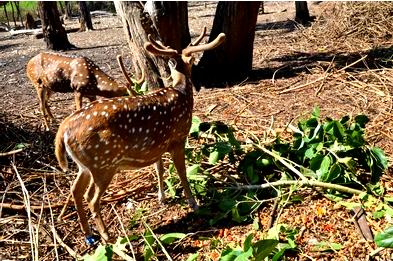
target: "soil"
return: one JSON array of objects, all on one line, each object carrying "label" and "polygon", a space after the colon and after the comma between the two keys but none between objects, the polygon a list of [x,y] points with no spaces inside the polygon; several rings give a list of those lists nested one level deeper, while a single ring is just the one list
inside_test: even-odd
[{"label": "soil", "polygon": [[[360,49],[339,50],[337,46],[319,45],[305,35],[304,28],[294,23],[294,2],[265,2],[265,13],[258,16],[254,49],[253,71],[249,78],[240,83],[221,88],[204,88],[195,95],[194,114],[207,121],[221,121],[236,128],[239,139],[247,132],[269,141],[277,133],[283,132],[288,123],[307,117],[315,106],[320,106],[322,117],[338,118],[347,115],[365,114],[371,119],[367,129],[368,142],[383,148],[390,162],[393,158],[392,82],[382,90],[364,86],[368,79],[362,79],[363,72],[350,71],[345,75],[336,70],[334,74],[329,74],[326,69],[333,65],[341,68],[361,58],[361,54],[372,48],[368,45]],[[53,139],[59,123],[75,109],[73,94],[53,94],[49,105],[56,119],[49,132],[44,131],[35,90],[26,75],[26,65],[29,59],[45,49],[44,41],[28,35],[11,36],[8,32],[0,32],[0,148],[3,152],[26,146],[24,151],[8,157],[0,157],[0,256],[1,260],[32,259],[29,228],[35,230],[39,239],[39,256],[41,260],[54,260],[58,254],[60,260],[73,260],[65,245],[80,254],[91,253],[94,249],[86,246],[79,225],[74,207],[70,203],[63,221],[56,220],[69,194],[69,189],[75,176],[75,170],[65,174],[60,171],[53,153]],[[382,250],[371,257],[377,246],[372,242],[365,240],[356,227],[352,213],[345,208],[326,198],[320,190],[305,189],[298,192],[303,198],[301,202],[283,205],[278,212],[272,212],[273,203],[268,203],[258,210],[259,230],[254,230],[255,224],[237,224],[229,221],[211,227],[202,215],[195,215],[182,198],[171,199],[164,205],[157,203],[157,180],[152,166],[139,170],[122,172],[116,175],[103,199],[102,211],[111,235],[140,234],[145,229],[140,221],[128,231],[131,222],[142,208],[149,225],[157,235],[173,232],[188,233],[188,237],[167,249],[173,260],[186,260],[192,253],[199,252],[199,260],[217,260],[224,245],[241,245],[250,231],[254,231],[257,239],[267,232],[267,223],[273,214],[277,224],[286,224],[301,231],[295,239],[299,250],[287,257],[291,260],[390,260],[393,256],[390,250]],[[115,16],[93,16],[94,31],[69,33],[69,41],[80,48],[65,53],[89,57],[104,71],[120,81],[124,80],[115,58],[118,53],[123,55],[125,64],[132,64],[128,47],[120,19]],[[189,8],[190,36],[196,37],[204,24],[211,30],[216,2],[191,2]],[[375,234],[393,223],[389,218],[373,220],[371,211],[367,216],[368,224]],[[333,242],[343,245],[342,249],[334,251],[315,251],[316,242]],[[317,16],[335,3],[309,2],[310,13]],[[391,173],[391,169],[382,179],[387,195],[393,194]],[[140,239],[133,244],[137,259],[142,259],[143,243]],[[26,214],[23,186],[29,197],[32,208],[30,216]],[[66,27],[73,28],[78,26],[77,20],[67,20]],[[318,55],[318,51],[327,47],[329,55]],[[383,47],[392,45],[392,39],[379,44]],[[346,84],[355,76],[359,84]],[[165,254],[158,253],[158,260],[166,260]],[[385,72],[393,78],[391,68]],[[353,202],[360,202],[355,196]],[[170,161],[166,157],[165,166]],[[55,233],[59,239],[53,240]]]}]

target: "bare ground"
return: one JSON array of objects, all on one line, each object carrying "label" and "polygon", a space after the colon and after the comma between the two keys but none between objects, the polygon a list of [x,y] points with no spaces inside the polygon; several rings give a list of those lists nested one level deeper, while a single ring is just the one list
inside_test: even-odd
[{"label": "bare ground", "polygon": [[[368,141],[384,149],[391,163],[393,156],[392,82],[388,80],[393,78],[391,67],[382,73],[375,68],[367,68],[362,57],[366,54],[371,57],[374,44],[365,44],[360,47],[331,42],[327,39],[316,40],[304,30],[300,30],[292,20],[294,13],[293,3],[279,2],[267,2],[265,6],[266,14],[259,15],[257,24],[252,75],[243,82],[225,89],[204,89],[195,95],[194,114],[205,120],[219,120],[236,127],[241,135],[248,132],[269,140],[275,131],[280,132],[289,123],[308,116],[315,106],[320,106],[323,117],[340,117],[347,115],[366,114],[371,120],[367,129]],[[2,151],[8,151],[23,143],[31,146],[15,156],[0,158],[0,187],[2,204],[0,208],[0,259],[31,259],[29,239],[28,220],[32,221],[39,232],[40,244],[40,260],[54,260],[56,248],[61,261],[72,259],[66,245],[81,255],[92,250],[85,246],[74,209],[71,205],[67,210],[65,221],[55,221],[67,198],[74,174],[61,174],[53,154],[53,139],[58,125],[74,108],[72,95],[56,94],[51,98],[51,108],[57,120],[49,133],[43,131],[35,91],[25,74],[26,63],[33,56],[45,49],[44,41],[23,35],[10,37],[7,33],[0,33],[0,147]],[[201,217],[193,214],[182,199],[172,200],[164,206],[158,204],[156,198],[156,179],[152,166],[139,171],[125,172],[115,177],[103,200],[102,210],[112,235],[124,235],[122,224],[127,228],[137,209],[144,209],[150,226],[159,234],[174,232],[193,233],[178,245],[168,250],[174,260],[185,260],[191,253],[200,252],[201,260],[216,260],[220,250],[199,237],[204,236],[216,239],[221,244],[242,242],[252,228],[251,224],[240,226],[230,223],[212,227]],[[323,197],[317,190],[305,189],[300,192],[304,198],[301,203],[284,206],[276,217],[276,222],[288,224],[300,230],[296,242],[300,250],[292,260],[366,260],[371,252],[377,248],[374,243],[365,241],[357,230],[350,212]],[[80,48],[66,53],[87,56],[108,73],[118,79],[123,80],[115,58],[120,52],[125,58],[125,63],[129,64],[129,51],[119,19],[115,17],[96,17],[94,21],[95,31],[68,34],[70,41]],[[196,37],[203,24],[211,27],[216,3],[207,2],[206,4],[191,3],[189,15],[191,34]],[[312,251],[314,244],[321,241],[336,242],[345,246],[339,252]],[[259,210],[260,230],[256,234],[261,236],[271,215],[271,203]],[[391,221],[387,219],[375,220],[370,218],[371,213],[367,213],[369,224],[374,233],[387,227]],[[25,200],[22,194],[22,185],[29,191],[32,216],[28,218],[23,208]],[[326,8],[332,8],[331,3],[313,4],[309,3],[311,14],[319,15]],[[382,178],[388,195],[393,195],[391,171]],[[393,257],[390,251],[385,250],[377,253],[375,259],[389,260]],[[381,48],[389,50],[393,43],[391,39],[380,43]],[[134,245],[140,260],[142,243]],[[143,225],[136,225],[133,232],[142,231]],[[346,70],[339,70],[356,61],[360,61]],[[76,26],[76,21],[70,21],[67,26]],[[61,240],[54,241],[55,232]],[[383,84],[375,85],[375,79]],[[362,64],[357,70],[352,68]],[[166,259],[161,254],[158,259]]]}]

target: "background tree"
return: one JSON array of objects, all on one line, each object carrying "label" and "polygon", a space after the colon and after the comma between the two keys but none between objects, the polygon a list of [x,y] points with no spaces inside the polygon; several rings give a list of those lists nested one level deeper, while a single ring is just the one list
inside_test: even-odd
[{"label": "background tree", "polygon": [[[143,6],[140,2],[125,2],[115,1],[116,12],[122,17],[123,25],[130,48],[133,60],[137,60],[144,70],[149,72],[147,76],[149,87],[161,85],[163,81],[166,86],[165,78],[167,74],[167,62],[162,58],[152,57],[143,49],[143,45],[147,40],[147,35],[151,33],[154,39],[161,39],[164,44],[180,50],[190,43],[187,6],[185,2],[147,2],[147,6]],[[219,33],[224,32],[227,36],[226,41],[218,48],[204,53],[200,62],[193,70],[193,80],[196,85],[210,83],[214,80],[222,82],[223,80],[244,79],[252,68],[252,56],[256,22],[260,2],[242,2],[219,2],[217,8],[209,41],[217,37]],[[145,9],[149,14],[143,12]]]},{"label": "background tree", "polygon": [[44,38],[48,49],[57,50],[66,50],[75,48],[75,46],[70,43],[67,36],[65,29],[62,25],[60,20],[56,2],[40,1],[38,4],[39,15],[41,19]]},{"label": "background tree", "polygon": [[226,40],[223,45],[213,50],[204,52],[203,56],[194,71],[194,82],[197,86],[201,83],[205,84],[214,81],[218,82],[237,80],[242,80],[248,75],[252,68],[253,48],[255,33],[255,29],[260,2],[246,2],[236,1],[230,2],[224,1],[218,3],[211,33],[209,41],[213,40],[218,34],[222,32],[226,34]]},{"label": "background tree", "polygon": [[[144,6],[139,2],[131,2],[115,1],[115,5],[116,11],[122,19],[123,25],[127,39],[130,48],[134,66],[132,67],[138,72],[135,74],[139,75],[138,66],[145,72],[150,72],[146,74],[146,78],[149,88],[153,89],[167,83],[164,78],[167,77],[167,63],[164,58],[153,56],[147,53],[143,47],[145,42],[148,41],[147,35],[150,33],[155,40],[160,40],[159,33],[148,12],[144,12]],[[168,37],[165,45],[175,44],[182,41]],[[156,5],[154,4],[150,10],[150,13],[158,12],[160,11],[155,9]],[[170,20],[158,18],[156,20],[156,24],[164,21],[168,22]],[[170,10],[175,10],[175,6],[179,6],[177,3],[173,2]],[[185,22],[189,21],[181,21],[177,20],[178,23],[184,26]],[[162,26],[158,26],[159,28],[163,28]],[[180,16],[184,18],[186,16]]]},{"label": "background tree", "polygon": [[295,4],[296,13],[295,17],[295,21],[303,25],[307,25],[314,20],[314,18],[310,16],[307,3],[306,1],[296,1]]},{"label": "background tree", "polygon": [[9,2],[11,7],[11,12],[14,24],[15,29],[17,26],[15,17],[15,13],[13,3],[12,1]]},{"label": "background tree", "polygon": [[72,16],[72,2],[68,1],[65,1],[64,3],[65,7],[65,11],[64,13],[65,17],[63,18],[68,19]]},{"label": "background tree", "polygon": [[23,28],[24,26],[23,18],[20,11],[19,3],[18,1],[14,1],[14,2],[16,9],[17,13],[17,17],[18,17],[20,22]]},{"label": "background tree", "polygon": [[150,11],[150,15],[153,22],[160,36],[163,43],[170,46],[174,49],[180,51],[185,48],[189,44],[191,40],[188,23],[188,5],[186,1],[155,1],[150,3],[154,4],[153,5]]},{"label": "background tree", "polygon": [[8,2],[9,1],[0,1],[0,5],[2,5],[4,9],[4,13],[6,18],[8,27],[10,27],[9,19],[7,11],[6,6]]},{"label": "background tree", "polygon": [[79,1],[80,19],[80,31],[84,31],[93,30],[93,26],[89,8],[88,7],[85,1]]}]

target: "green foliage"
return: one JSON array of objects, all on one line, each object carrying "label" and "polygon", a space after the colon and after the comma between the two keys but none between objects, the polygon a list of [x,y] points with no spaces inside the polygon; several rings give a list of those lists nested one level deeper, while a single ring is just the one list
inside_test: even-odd
[{"label": "green foliage", "polygon": [[[359,115],[352,119],[348,116],[344,116],[341,120],[336,120],[328,118],[325,122],[321,122],[318,108],[316,108],[309,119],[299,121],[297,127],[291,127],[294,130],[292,142],[282,142],[278,137],[271,148],[283,158],[288,159],[297,165],[301,166],[301,172],[306,176],[314,178],[320,181],[345,185],[360,186],[364,185],[358,180],[361,175],[363,180],[368,180],[372,184],[376,184],[387,167],[387,159],[383,152],[380,148],[370,146],[364,139],[364,129],[368,120],[367,116]],[[248,176],[251,183],[259,183],[261,173],[272,168],[280,169],[282,171],[288,171],[285,167],[270,156],[260,150],[256,149],[247,153],[240,165],[240,169],[244,174]]]},{"label": "green foliage", "polygon": [[377,234],[376,235],[374,239],[375,243],[376,241],[377,246],[382,247],[389,248],[393,248],[393,226],[392,226]]},{"label": "green foliage", "polygon": [[231,261],[262,260],[271,255],[271,254],[278,244],[278,240],[272,239],[268,239],[260,240],[254,243],[253,244],[252,240],[254,236],[253,234],[249,234],[246,238],[243,244],[243,248],[238,247],[234,248],[228,247],[223,251],[219,260],[222,261]]},{"label": "green foliage", "polygon": [[86,254],[83,258],[84,261],[107,261],[112,260],[113,253],[112,248],[113,247],[109,246],[99,245],[95,251],[93,255],[90,255]]}]

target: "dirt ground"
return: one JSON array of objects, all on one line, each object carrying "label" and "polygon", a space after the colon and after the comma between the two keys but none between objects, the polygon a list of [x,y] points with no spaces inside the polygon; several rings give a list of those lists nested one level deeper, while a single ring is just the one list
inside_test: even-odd
[{"label": "dirt ground", "polygon": [[[338,118],[347,115],[366,114],[371,120],[367,129],[369,142],[384,149],[389,161],[393,163],[393,99],[393,83],[388,84],[385,89],[365,88],[362,73],[348,72],[346,78],[356,77],[360,82],[356,86],[340,80],[326,71],[332,66],[340,68],[361,58],[363,53],[372,47],[367,45],[360,49],[341,49],[336,45],[319,45],[293,22],[294,2],[265,2],[265,13],[258,16],[254,49],[253,71],[249,79],[225,89],[203,89],[195,95],[194,114],[207,121],[219,120],[236,127],[240,131],[252,133],[260,137],[271,137],[273,130],[283,129],[289,123],[307,117],[315,106],[320,106],[322,117]],[[91,251],[84,243],[74,208],[68,207],[64,221],[58,221],[50,217],[56,218],[65,202],[75,175],[71,173],[64,174],[59,169],[53,153],[53,140],[58,124],[74,109],[73,94],[54,94],[49,105],[56,119],[49,133],[43,131],[35,90],[27,78],[25,70],[28,59],[46,49],[43,40],[24,35],[11,36],[5,32],[0,32],[0,150],[10,151],[24,144],[30,146],[21,153],[8,157],[0,157],[0,256],[0,260],[31,260],[28,225],[28,220],[33,220],[40,234],[40,260],[53,260],[58,254],[61,260],[73,260],[65,245],[82,255]],[[229,224],[211,227],[202,218],[194,216],[183,200],[178,199],[163,206],[156,202],[156,179],[152,166],[141,170],[124,172],[116,176],[103,199],[102,212],[112,235],[125,235],[121,224],[128,224],[135,214],[135,209],[144,209],[150,226],[158,233],[181,232],[193,234],[169,251],[174,260],[185,260],[191,253],[200,252],[201,260],[217,260],[210,246],[195,244],[200,236],[213,237],[223,243],[241,243],[252,228],[252,224],[244,225]],[[303,231],[296,240],[300,251],[290,260],[389,260],[393,257],[391,251],[383,250],[372,257],[368,255],[377,248],[374,243],[364,240],[357,230],[351,213],[343,207],[339,207],[316,191],[304,190],[304,199],[301,203],[283,208],[277,222],[289,224]],[[115,16],[93,17],[95,31],[68,33],[69,41],[80,48],[66,53],[86,56],[95,62],[101,69],[120,81],[124,80],[115,58],[117,54],[123,54],[125,64],[130,64],[129,51],[120,20]],[[211,28],[214,16],[216,3],[212,2],[201,3],[195,2],[189,5],[190,32],[193,38],[198,35],[203,24]],[[311,251],[314,241],[328,241],[342,244],[344,249],[334,252]],[[34,206],[31,217],[27,217],[23,207],[22,186],[30,193],[30,204]],[[391,224],[390,220],[368,220],[373,233],[380,231]],[[259,211],[261,234],[271,214],[271,204]],[[309,3],[310,13],[317,16],[324,10],[331,7],[331,3]],[[388,194],[393,194],[391,172],[382,178]],[[77,20],[65,21],[68,27],[77,26]],[[317,55],[320,50],[328,50],[326,55]],[[393,46],[391,38],[383,46]],[[392,70],[385,72],[392,77]],[[53,236],[61,239],[54,242]]]}]

